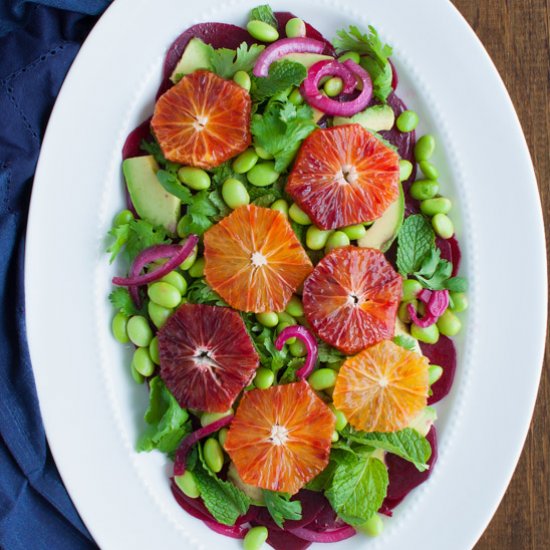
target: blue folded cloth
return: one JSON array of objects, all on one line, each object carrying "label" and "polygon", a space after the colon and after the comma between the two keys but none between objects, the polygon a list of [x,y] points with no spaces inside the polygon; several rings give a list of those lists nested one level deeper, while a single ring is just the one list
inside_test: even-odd
[{"label": "blue folded cloth", "polygon": [[97,15],[108,6],[109,0],[0,0],[0,7],[0,244],[0,302],[3,306],[0,325],[0,548],[4,550],[75,550],[97,548],[77,513],[60,478],[48,448],[41,419],[26,339],[23,274],[25,229],[33,175],[48,118],[63,80],[85,37],[97,19],[89,14]]}]

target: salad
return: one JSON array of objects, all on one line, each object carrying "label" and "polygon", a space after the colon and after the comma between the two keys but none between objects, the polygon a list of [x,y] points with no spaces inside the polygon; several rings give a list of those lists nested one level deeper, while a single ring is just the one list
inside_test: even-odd
[{"label": "salad", "polygon": [[266,543],[277,549],[304,549],[314,542],[336,542],[355,536],[376,536],[408,493],[428,478],[437,462],[436,403],[450,392],[457,362],[452,338],[462,329],[459,314],[467,308],[466,280],[459,276],[460,250],[450,216],[451,200],[439,194],[438,170],[431,160],[436,144],[433,135],[415,136],[419,118],[397,95],[398,75],[390,59],[392,51],[373,27],[340,29],[331,43],[299,17],[263,5],[251,10],[246,28],[222,23],[202,23],[185,30],[168,49],[153,115],[129,135],[122,150],[127,206],[114,219],[108,251],[120,270],[109,298],[116,310],[111,327],[116,340],[134,349],[129,372],[150,396],[138,451],[158,450],[174,461],[170,484],[175,499],[187,513],[222,535],[243,540],[245,550],[254,550]]}]

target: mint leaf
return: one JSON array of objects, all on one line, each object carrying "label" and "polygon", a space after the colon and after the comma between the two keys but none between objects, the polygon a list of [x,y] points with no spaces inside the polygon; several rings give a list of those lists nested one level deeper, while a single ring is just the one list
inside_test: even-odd
[{"label": "mint leaf", "polygon": [[347,457],[336,467],[330,486],[325,494],[336,513],[346,522],[352,525],[359,525],[367,521],[372,515],[378,511],[387,493],[388,479],[388,473],[385,465],[379,460],[368,455],[362,456],[346,453]]},{"label": "mint leaf", "polygon": [[393,337],[393,342],[403,348],[409,351],[416,351],[416,340],[408,335],[400,334]]},{"label": "mint leaf", "polygon": [[240,71],[251,72],[258,57],[264,48],[263,45],[254,44],[250,47],[244,42],[235,50],[225,48],[213,49],[210,54],[210,63],[213,71],[221,77],[227,79],[232,79],[236,72]]},{"label": "mint leaf", "polygon": [[256,20],[264,22],[270,25],[276,29],[278,28],[278,22],[273,13],[272,8],[268,5],[261,5],[252,9],[249,16],[249,21]]},{"label": "mint leaf", "polygon": [[462,277],[457,276],[448,279],[444,284],[444,287],[450,291],[455,292],[467,292],[468,288],[467,280]]},{"label": "mint leaf", "polygon": [[435,245],[435,235],[429,221],[420,214],[416,214],[406,218],[398,234],[397,265],[399,272],[404,276],[418,271],[425,257],[432,249]]},{"label": "mint leaf", "polygon": [[307,69],[302,64],[286,60],[274,62],[269,68],[269,76],[265,77],[252,77],[251,95],[255,102],[260,102],[293,86],[299,86],[307,76]]},{"label": "mint leaf", "polygon": [[380,433],[374,432],[370,433],[357,431],[348,426],[341,432],[344,437],[353,442],[383,450],[390,453],[395,454],[408,461],[414,464],[417,469],[422,472],[428,469],[427,462],[431,455],[431,447],[427,439],[420,434],[415,430],[408,428],[397,432],[385,433]]},{"label": "mint leaf", "polygon": [[288,495],[267,490],[262,490],[265,503],[271,516],[277,525],[283,530],[284,524],[284,520],[300,520],[302,517],[302,506],[300,500],[290,501],[289,495]]},{"label": "mint leaf", "polygon": [[137,446],[137,451],[149,451],[156,449],[169,454],[173,453],[178,447],[183,437],[191,431],[191,425],[187,411],[179,406],[178,402],[166,387],[163,381],[157,376],[150,381],[149,406],[145,414],[144,418],[149,427],[139,440]]},{"label": "mint leaf", "polygon": [[203,304],[223,306],[228,306],[223,300],[208,284],[204,278],[200,278],[194,280],[189,286],[187,290],[186,297],[189,303],[198,304]]},{"label": "mint leaf", "polygon": [[130,295],[128,289],[120,287],[115,289],[110,293],[109,298],[110,301],[116,309],[120,310],[120,312],[129,317],[133,315],[141,314],[142,313],[135,305]]},{"label": "mint leaf", "polygon": [[184,204],[190,204],[192,197],[190,189],[182,185],[175,173],[164,170],[159,170],[156,175],[159,182],[166,191],[179,199]]}]

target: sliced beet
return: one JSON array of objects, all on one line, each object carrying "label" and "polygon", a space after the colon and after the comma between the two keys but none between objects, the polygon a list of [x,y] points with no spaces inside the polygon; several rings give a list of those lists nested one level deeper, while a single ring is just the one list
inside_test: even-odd
[{"label": "sliced beet", "polygon": [[123,160],[134,157],[143,156],[148,154],[141,149],[141,142],[144,140],[149,141],[152,137],[150,126],[151,116],[148,119],[144,121],[133,130],[130,133],[126,139],[122,149],[122,156]]},{"label": "sliced beet", "polygon": [[[268,538],[267,540],[268,544],[276,550],[306,550],[312,543],[304,540],[288,532],[269,528],[268,531]],[[252,525],[260,525],[254,523]]]},{"label": "sliced beet", "polygon": [[428,461],[429,469],[423,472],[418,471],[416,467],[411,463],[393,454],[386,454],[386,463],[388,468],[389,482],[387,494],[381,508],[381,512],[387,515],[389,511],[399,504],[413,489],[428,479],[432,472],[438,457],[437,438],[435,426],[432,426],[426,437],[432,448],[432,453]]},{"label": "sliced beet", "polygon": [[[325,38],[320,32],[307,22],[305,22],[306,28],[306,37],[325,42],[325,49],[322,54],[336,56],[336,52],[330,41]],[[285,27],[287,22],[291,19],[297,16],[289,12],[275,12],[274,14],[277,20],[279,33],[281,37],[285,36]]]},{"label": "sliced beet", "polygon": [[336,529],[345,525],[345,522],[339,518],[328,501],[325,498],[325,503],[324,507],[314,520],[309,525],[308,523],[306,528],[322,532]]},{"label": "sliced beet", "polygon": [[440,379],[431,386],[433,394],[429,397],[428,402],[429,405],[436,403],[446,396],[450,392],[454,379],[457,361],[456,350],[453,342],[450,338],[441,335],[436,344],[430,344],[420,343],[423,355],[429,359],[430,363],[443,367],[443,373]]},{"label": "sliced beet", "polygon": [[461,257],[462,256],[460,246],[457,239],[453,236],[448,239],[443,239],[437,236],[436,243],[441,252],[441,258],[447,260],[452,263],[453,267],[452,276],[456,276],[458,272],[460,267]]},{"label": "sliced beet", "polygon": [[190,515],[202,521],[216,521],[207,509],[200,498],[193,499],[184,494],[177,485],[173,479],[171,481],[171,491],[178,504]]}]

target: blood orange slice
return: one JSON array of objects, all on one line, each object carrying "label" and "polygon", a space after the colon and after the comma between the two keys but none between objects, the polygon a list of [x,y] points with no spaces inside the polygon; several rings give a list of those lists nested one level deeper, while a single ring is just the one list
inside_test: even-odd
[{"label": "blood orange slice", "polygon": [[308,136],[302,145],[287,183],[286,190],[319,228],[332,229],[374,220],[379,217],[399,195],[399,158],[397,154],[358,124],[350,124],[324,129],[318,129]]},{"label": "blood orange slice", "polygon": [[160,375],[181,406],[211,412],[222,412],[229,409],[238,395],[251,380],[260,361],[242,320],[238,313],[227,308],[203,305],[184,304],[172,315],[158,333],[160,364]]},{"label": "blood orange slice", "polygon": [[392,432],[405,428],[413,418],[426,406],[429,388],[428,375],[428,360],[424,357],[386,340],[377,344],[346,360],[340,369],[333,394],[334,406],[345,414],[350,424],[356,429],[367,432]]},{"label": "blood orange slice", "polygon": [[245,393],[230,427],[224,447],[233,461],[241,479],[248,484],[270,490],[293,494],[322,471],[328,463],[335,418],[332,412],[322,400],[317,396],[305,381],[272,387],[266,390],[253,390]]},{"label": "blood orange slice", "polygon": [[272,311],[282,311],[294,292],[312,270],[312,264],[285,217],[278,211],[249,205],[238,208],[220,222],[208,230],[204,236],[205,277],[210,286],[233,308],[243,311],[261,312]]},{"label": "blood orange slice", "polygon": [[160,97],[156,104],[151,126],[164,154],[168,160],[179,163],[207,169],[217,166],[246,149],[251,142],[251,135],[249,131],[251,102],[249,94],[242,87],[231,81],[227,81],[208,71],[198,70],[184,78]]},{"label": "blood orange slice", "polygon": [[385,258],[382,252],[372,249],[349,246],[335,249],[322,259],[304,283],[303,304],[306,317],[313,329],[321,339],[347,354],[354,354],[370,345],[393,336],[397,310],[401,296],[402,278]]}]

